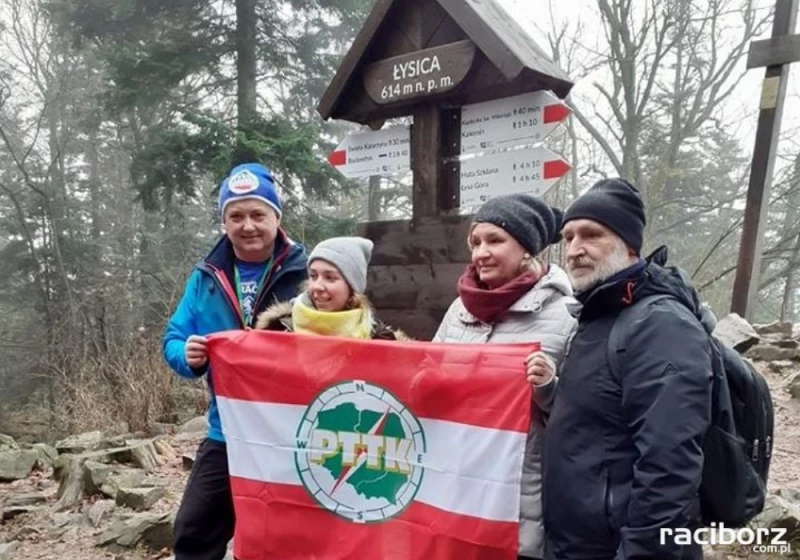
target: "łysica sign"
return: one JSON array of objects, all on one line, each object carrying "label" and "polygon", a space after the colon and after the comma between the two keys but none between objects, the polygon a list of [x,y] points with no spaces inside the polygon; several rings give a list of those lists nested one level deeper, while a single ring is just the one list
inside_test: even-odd
[{"label": "\u0142ysica sign", "polygon": [[444,93],[452,90],[462,82],[472,66],[475,56],[475,46],[470,40],[466,40],[390,58],[376,62],[366,67],[363,74],[364,86],[370,97],[377,103],[383,105]]}]

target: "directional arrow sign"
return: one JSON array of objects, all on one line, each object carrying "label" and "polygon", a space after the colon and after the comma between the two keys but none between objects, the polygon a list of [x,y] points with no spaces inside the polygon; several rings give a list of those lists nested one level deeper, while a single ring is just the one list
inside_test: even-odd
[{"label": "directional arrow sign", "polygon": [[340,171],[346,178],[357,178],[405,172],[410,170],[410,128],[406,126],[399,126],[377,131],[371,131],[347,136],[328,157],[329,163]]},{"label": "directional arrow sign", "polygon": [[462,209],[469,209],[480,205],[492,198],[497,196],[518,193],[529,193],[539,196],[543,194],[571,169],[570,165],[551,151],[538,147],[514,150],[461,160],[460,203]]},{"label": "directional arrow sign", "polygon": [[495,148],[505,148],[529,142],[534,143],[542,141],[563,121],[570,115],[570,109],[551,92],[540,91],[462,107],[461,138],[461,154],[472,153]]}]

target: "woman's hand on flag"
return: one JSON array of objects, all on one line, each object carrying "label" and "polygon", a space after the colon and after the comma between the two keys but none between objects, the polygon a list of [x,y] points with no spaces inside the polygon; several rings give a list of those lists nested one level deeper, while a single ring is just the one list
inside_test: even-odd
[{"label": "woman's hand on flag", "polygon": [[527,369],[527,380],[534,387],[545,385],[551,381],[555,375],[555,363],[548,355],[541,351],[537,351],[530,354],[525,361]]}]

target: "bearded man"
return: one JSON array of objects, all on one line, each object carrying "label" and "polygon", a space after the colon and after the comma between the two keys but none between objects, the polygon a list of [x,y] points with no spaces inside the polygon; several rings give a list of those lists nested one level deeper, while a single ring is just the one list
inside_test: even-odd
[{"label": "bearded man", "polygon": [[[543,503],[547,558],[577,560],[690,559],[703,558],[700,546],[678,544],[661,529],[698,528],[700,516],[699,490],[703,464],[703,441],[710,424],[712,364],[712,346],[708,335],[698,319],[701,313],[696,293],[681,275],[660,265],[659,258],[640,258],[646,220],[643,201],[634,186],[622,179],[601,180],[573,203],[566,213],[562,232],[569,276],[581,308],[575,312],[580,322],[559,375],[559,385],[545,434]],[[613,325],[620,342],[609,344]]]}]

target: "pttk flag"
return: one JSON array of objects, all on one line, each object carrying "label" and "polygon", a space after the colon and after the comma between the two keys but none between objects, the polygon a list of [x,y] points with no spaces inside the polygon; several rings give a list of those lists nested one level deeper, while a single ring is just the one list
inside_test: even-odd
[{"label": "pttk flag", "polygon": [[293,559],[338,560],[490,560],[517,559],[521,465],[530,418],[531,389],[525,378],[524,358],[539,345],[463,345],[414,342],[360,341],[335,337],[237,330],[209,337],[209,355],[227,449],[236,517],[234,553],[239,560]]}]

